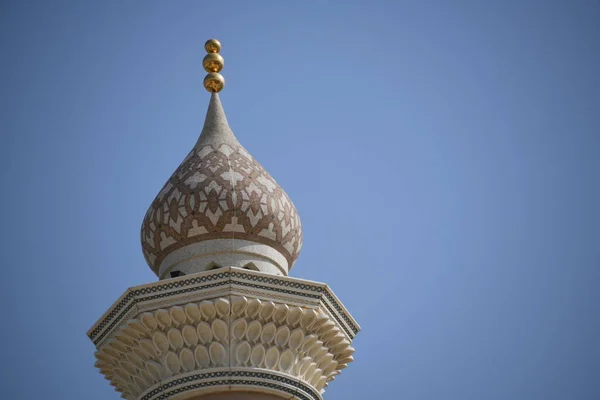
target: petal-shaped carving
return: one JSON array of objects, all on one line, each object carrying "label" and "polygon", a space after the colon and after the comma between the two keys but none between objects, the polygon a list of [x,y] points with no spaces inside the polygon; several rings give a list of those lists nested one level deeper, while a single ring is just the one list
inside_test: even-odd
[{"label": "petal-shaped carving", "polygon": [[302,347],[302,351],[305,352],[309,351],[310,349],[318,339],[318,337],[314,334],[310,334],[312,335],[307,335],[304,340]]},{"label": "petal-shaped carving", "polygon": [[179,356],[179,360],[182,366],[185,371],[189,371],[194,370],[195,366],[194,353],[188,348],[184,348],[180,351]]},{"label": "petal-shaped carving", "polygon": [[275,310],[275,305],[272,301],[268,301],[263,303],[259,314],[259,318],[264,322],[266,322],[273,314]]},{"label": "petal-shaped carving", "polygon": [[172,324],[172,320],[170,315],[168,311],[164,309],[160,309],[155,311],[155,317],[158,323],[158,326],[162,329],[171,325]]},{"label": "petal-shaped carving", "polygon": [[265,358],[265,349],[263,345],[259,343],[253,347],[250,360],[251,361],[251,365],[255,367],[261,367],[262,364]]},{"label": "petal-shaped carving", "polygon": [[96,358],[110,365],[112,365],[114,364],[116,360],[111,356],[103,351],[96,351],[95,354]]},{"label": "petal-shaped carving", "polygon": [[305,375],[309,367],[313,360],[309,357],[304,357],[298,362],[297,375],[301,377]]},{"label": "petal-shaped carving", "polygon": [[321,341],[317,340],[307,351],[307,355],[314,358],[321,350],[323,348],[323,344]]},{"label": "petal-shaped carving", "polygon": [[123,333],[127,335],[133,339],[136,340],[142,337],[146,336],[147,332],[146,328],[142,325],[140,320],[135,319],[129,321],[127,326],[122,329]]},{"label": "petal-shaped carving", "polygon": [[94,364],[95,367],[99,369],[112,369],[112,365],[107,363],[100,360],[97,360]]},{"label": "petal-shaped carving", "polygon": [[261,334],[262,328],[262,326],[260,322],[256,320],[255,320],[251,322],[248,326],[246,335],[249,340],[254,343],[258,340]]},{"label": "petal-shaped carving", "polygon": [[169,346],[168,338],[167,337],[164,333],[160,331],[155,331],[152,337],[152,342],[158,354],[163,354],[168,350]]},{"label": "petal-shaped carving", "polygon": [[247,300],[245,297],[241,296],[235,296],[231,298],[232,310],[233,315],[238,316],[236,317],[241,317],[246,309],[247,305]]},{"label": "petal-shaped carving", "polygon": [[328,338],[330,339],[325,339],[325,336],[329,336],[330,335],[325,335],[321,338],[327,346],[331,348],[343,342],[346,338],[344,334],[340,332],[337,333],[337,334],[332,337]]},{"label": "petal-shaped carving", "polygon": [[242,366],[246,366],[249,360],[250,360],[251,350],[252,350],[250,345],[247,341],[243,341],[237,345],[235,354],[237,363]]},{"label": "petal-shaped carving", "polygon": [[179,360],[179,358],[174,352],[170,351],[169,350],[163,360],[163,362],[165,366],[171,374],[178,374],[181,370],[181,364]]},{"label": "petal-shaped carving", "polygon": [[227,323],[220,319],[215,319],[211,325],[213,334],[217,341],[225,341],[228,337],[228,328]]},{"label": "petal-shaped carving", "polygon": [[111,382],[111,386],[112,385],[117,389],[115,390],[120,391],[122,392],[127,386],[128,385],[128,381],[126,381],[117,376],[116,375],[113,379],[113,382]]},{"label": "petal-shaped carving", "polygon": [[[148,312],[141,314],[140,319],[142,324],[147,330],[147,331],[151,332],[155,331],[158,327],[158,324],[153,314]],[[135,328],[135,324],[133,327]]]},{"label": "petal-shaped carving", "polygon": [[248,324],[245,318],[239,318],[232,323],[232,336],[238,340],[242,340],[244,337],[246,333],[248,326]]},{"label": "petal-shaped carving", "polygon": [[350,346],[350,343],[346,338],[339,343],[331,347],[331,351],[333,354],[337,354],[341,352],[345,349]]},{"label": "petal-shaped carving", "polygon": [[279,363],[279,369],[283,372],[289,372],[294,364],[295,356],[294,352],[292,350],[288,349],[288,350],[284,351],[281,355]]},{"label": "petal-shaped carving", "polygon": [[330,376],[336,369],[338,365],[339,364],[335,361],[331,361],[323,367],[323,374],[327,376]]},{"label": "petal-shaped carving", "polygon": [[316,368],[312,376],[309,381],[313,386],[316,386],[317,383],[322,376],[322,370],[318,368]]},{"label": "petal-shaped carving", "polygon": [[315,352],[313,356],[313,360],[318,363],[319,363],[328,352],[328,349],[325,347],[323,346]]},{"label": "petal-shaped carving", "polygon": [[132,382],[131,382],[127,383],[124,387],[117,388],[122,390],[124,396],[127,396],[133,398],[139,397],[138,396],[140,392],[136,385]]},{"label": "petal-shaped carving", "polygon": [[116,340],[117,339],[112,339],[108,344],[108,345],[116,350],[121,353],[127,352],[129,349],[129,347],[124,344],[123,343]]},{"label": "petal-shaped carving", "polygon": [[169,313],[172,320],[175,326],[179,326],[185,323],[187,319],[184,309],[180,306],[174,306],[170,308]]},{"label": "petal-shaped carving", "polygon": [[315,370],[317,369],[317,367],[316,363],[312,362],[311,362],[305,372],[303,376],[303,379],[308,382],[309,382],[313,375]]},{"label": "petal-shaped carving", "polygon": [[[322,391],[330,380],[351,361],[354,350],[351,346],[350,339],[325,308],[310,306],[304,308],[276,302],[273,298],[267,297],[263,300],[234,296],[202,302],[202,310],[197,302],[179,306],[161,306],[167,309],[139,314],[138,319],[110,329],[112,334],[101,342],[100,353],[104,359],[98,358],[97,366],[102,374],[116,384],[117,372],[121,372],[124,378],[119,387],[132,399],[134,391],[143,393],[151,386],[166,379],[173,373],[192,372],[195,368],[204,369],[229,365],[241,367],[267,368],[297,377]],[[157,365],[163,369],[163,376],[159,376]],[[172,352],[177,356],[177,365],[172,358]],[[128,388],[133,382],[136,388]],[[312,363],[312,374],[308,373]],[[148,369],[154,367],[154,374]],[[164,347],[165,337],[168,347]],[[235,340],[228,342],[229,337]]]},{"label": "petal-shaped carving", "polygon": [[321,335],[320,338],[323,342],[327,342],[333,338],[337,335],[341,333],[340,329],[334,324],[334,326],[329,330]]},{"label": "petal-shaped carving", "polygon": [[194,323],[198,322],[201,318],[201,314],[199,309],[197,305],[193,303],[189,303],[184,306],[184,310],[188,319],[189,322]]},{"label": "petal-shaped carving", "polygon": [[354,360],[355,359],[351,356],[348,357],[335,360],[338,361],[339,365],[346,364],[348,364]]},{"label": "petal-shaped carving", "polygon": [[120,384],[122,385],[114,385],[116,391],[122,393],[121,397],[124,398],[130,398],[135,397],[135,394],[131,392],[130,391],[125,384]]},{"label": "petal-shaped carving", "polygon": [[324,314],[319,314],[314,322],[311,327],[311,330],[316,331],[318,331],[322,325],[328,322],[331,322],[328,316]]},{"label": "petal-shaped carving", "polygon": [[283,348],[287,343],[290,337],[290,331],[288,327],[284,325],[280,327],[277,330],[275,337],[275,343],[278,347]]},{"label": "petal-shaped carving", "polygon": [[199,340],[197,333],[195,328],[189,325],[185,325],[182,329],[182,333],[183,339],[187,347],[193,347],[197,345]]},{"label": "petal-shaped carving", "polygon": [[161,380],[165,375],[163,367],[159,364],[153,361],[148,361],[144,369],[140,370],[140,374],[143,376],[145,381],[148,382],[148,386],[156,382]]},{"label": "petal-shaped carving", "polygon": [[130,352],[126,354],[126,356],[127,360],[131,362],[134,365],[139,368],[143,368],[144,363],[142,359],[139,356],[132,352]]},{"label": "petal-shaped carving", "polygon": [[327,352],[317,360],[315,358],[315,362],[317,362],[318,368],[324,370],[327,365],[334,359],[334,356],[330,353]]},{"label": "petal-shaped carving", "polygon": [[303,315],[300,322],[301,326],[306,329],[309,329],[311,326],[316,320],[318,316],[317,312],[315,310],[309,309],[307,310],[303,310]]},{"label": "petal-shaped carving", "polygon": [[129,362],[125,360],[121,360],[119,363],[121,367],[127,371],[130,375],[135,375],[137,372],[135,366]]},{"label": "petal-shaped carving", "polygon": [[212,342],[209,348],[209,352],[212,363],[216,366],[222,366],[226,365],[227,357],[227,352],[225,348],[221,343],[217,342]]},{"label": "petal-shaped carving", "polygon": [[139,390],[138,394],[145,390],[147,386],[146,385],[144,381],[138,376],[134,376],[133,378],[133,382],[138,389]]},{"label": "petal-shaped carving", "polygon": [[184,344],[183,338],[181,333],[178,329],[174,328],[168,329],[167,336],[170,345],[173,350],[176,350],[182,348]]},{"label": "petal-shaped carving", "polygon": [[206,347],[202,345],[200,345],[195,348],[194,354],[196,362],[199,368],[205,368],[209,366],[210,364],[210,357],[208,351]]},{"label": "petal-shaped carving", "polygon": [[295,307],[291,307],[289,312],[287,316],[287,322],[289,326],[296,327],[298,323],[299,324],[301,319],[303,315],[303,311],[300,307],[294,306]]},{"label": "petal-shaped carving", "polygon": [[273,323],[268,323],[263,327],[261,335],[261,339],[264,344],[270,344],[274,339],[276,332],[277,328],[276,327]]},{"label": "petal-shaped carving", "polygon": [[277,304],[275,307],[275,311],[273,314],[272,319],[277,323],[281,323],[285,320],[287,316],[289,311],[289,307],[285,304]]},{"label": "petal-shaped carving", "polygon": [[200,322],[197,327],[197,334],[201,343],[206,344],[212,342],[213,338],[213,335],[211,327],[208,323],[204,322]]},{"label": "petal-shaped carving", "polygon": [[[139,341],[140,346],[148,355],[148,359],[153,357],[157,355],[158,354],[155,347],[153,343],[150,339],[143,339]],[[143,357],[138,353],[135,353],[141,356],[141,357],[145,359],[147,358]]]},{"label": "petal-shaped carving", "polygon": [[321,375],[315,384],[315,388],[319,391],[320,391],[325,387],[327,378],[326,377],[326,376]]},{"label": "petal-shaped carving", "polygon": [[100,372],[104,375],[106,379],[108,379],[112,381],[115,379],[114,372],[111,366],[111,369],[109,370],[101,370]]},{"label": "petal-shaped carving", "polygon": [[215,308],[218,316],[222,318],[225,316],[229,315],[230,311],[230,304],[228,300],[224,298],[220,298],[216,300],[215,301]]},{"label": "petal-shaped carving", "polygon": [[152,348],[152,353],[149,353],[145,348],[140,346],[133,348],[133,352],[139,357],[143,360],[146,361],[152,359],[155,352],[154,345],[153,347],[152,342],[146,339],[150,344]]},{"label": "petal-shaped carving", "polygon": [[124,344],[127,348],[131,348],[131,347],[134,342],[134,340],[126,334],[122,330],[120,331],[114,335],[115,339]]},{"label": "petal-shaped carving", "polygon": [[353,353],[354,355],[355,349],[352,347],[350,346],[344,349],[336,355],[336,358],[338,358],[340,363],[343,362],[340,360],[350,357]]},{"label": "petal-shaped carving", "polygon": [[[148,334],[148,329],[143,325],[141,320],[137,319],[130,319],[126,326],[123,329],[127,331],[127,333],[133,337],[135,339],[145,336]],[[151,315],[153,314],[147,313]]]},{"label": "petal-shaped carving", "polygon": [[118,367],[117,367],[115,368],[114,369],[114,373],[115,375],[120,377],[127,382],[130,378],[130,377],[129,373],[122,368]]},{"label": "petal-shaped carving", "polygon": [[121,356],[121,352],[116,349],[112,347],[112,342],[108,341],[104,347],[102,349],[103,353],[104,352],[116,360],[118,360]]},{"label": "petal-shaped carving", "polygon": [[258,315],[259,311],[260,311],[262,302],[258,299],[254,298],[249,300],[245,312],[247,317],[251,319]]},{"label": "petal-shaped carving", "polygon": [[199,305],[199,308],[203,317],[206,321],[212,321],[212,320],[216,315],[216,310],[212,301],[204,300],[206,301],[202,301]]},{"label": "petal-shaped carving", "polygon": [[318,319],[314,325],[313,323],[313,330],[316,329],[316,333],[321,336],[324,336],[335,327],[335,323],[329,319],[323,323],[320,327],[316,328],[317,322],[319,322],[319,320]]},{"label": "petal-shaped carving", "polygon": [[278,365],[279,359],[280,354],[278,349],[275,347],[270,347],[267,351],[265,355],[265,365],[268,369],[272,369],[273,370]]},{"label": "petal-shaped carving", "polygon": [[153,377],[143,366],[140,370],[139,368],[139,373],[147,387],[155,383],[155,379]]},{"label": "petal-shaped carving", "polygon": [[290,347],[295,350],[299,349],[303,342],[305,336],[303,331],[301,328],[297,328],[290,334],[289,345]]}]

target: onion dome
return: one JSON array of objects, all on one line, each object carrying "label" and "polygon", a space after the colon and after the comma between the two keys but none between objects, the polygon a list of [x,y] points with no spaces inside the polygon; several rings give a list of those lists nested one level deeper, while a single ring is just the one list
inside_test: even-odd
[{"label": "onion dome", "polygon": [[[258,163],[238,141],[228,124],[218,93],[224,87],[224,80],[219,73],[223,65],[221,57],[208,56],[218,53],[221,47],[219,43],[218,50],[210,52],[205,58],[204,67],[209,73],[204,81],[206,89],[212,93],[203,129],[196,144],[158,194],[146,213],[141,230],[142,247],[146,261],[160,279],[229,266],[252,269],[278,275],[286,275],[296,260],[302,245],[301,223],[295,207],[287,195],[264,168]],[[218,48],[209,45],[211,41],[206,44],[206,50]],[[213,65],[220,62],[220,67]]]}]

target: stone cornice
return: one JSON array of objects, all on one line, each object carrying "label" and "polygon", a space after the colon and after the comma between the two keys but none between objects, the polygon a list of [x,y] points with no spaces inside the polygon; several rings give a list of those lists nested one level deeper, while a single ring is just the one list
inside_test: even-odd
[{"label": "stone cornice", "polygon": [[182,304],[225,295],[237,294],[249,297],[257,297],[304,307],[317,308],[324,308],[340,326],[341,329],[351,341],[360,329],[356,322],[332,291],[326,284],[288,277],[279,277],[259,272],[227,267],[212,271],[200,273],[129,288],[103,315],[87,333],[89,337],[97,347],[102,345],[107,338],[126,321],[146,309],[151,309],[160,304]]},{"label": "stone cornice", "polygon": [[274,278],[265,274],[235,269],[225,269],[129,289],[90,331],[90,337],[97,339],[96,367],[127,400],[161,400],[174,397],[183,398],[208,391],[255,390],[301,400],[318,400],[327,385],[353,360],[352,331],[349,335],[340,311],[346,311],[325,285],[291,278]]}]

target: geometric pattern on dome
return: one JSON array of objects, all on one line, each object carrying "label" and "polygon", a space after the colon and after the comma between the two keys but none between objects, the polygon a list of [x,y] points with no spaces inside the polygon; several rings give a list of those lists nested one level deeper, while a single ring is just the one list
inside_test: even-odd
[{"label": "geometric pattern on dome", "polygon": [[142,226],[141,237],[143,252],[147,262],[157,275],[161,261],[171,252],[189,244],[212,239],[241,239],[261,243],[276,249],[287,259],[290,268],[298,257],[302,244],[302,235],[300,219],[295,207],[287,195],[264,168],[239,144],[231,143],[216,145],[209,144],[192,150],[161,190],[146,213]]}]

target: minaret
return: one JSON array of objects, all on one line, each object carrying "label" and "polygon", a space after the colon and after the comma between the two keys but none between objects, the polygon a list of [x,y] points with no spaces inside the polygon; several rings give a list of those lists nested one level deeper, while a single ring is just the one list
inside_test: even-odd
[{"label": "minaret", "polygon": [[226,82],[220,73],[224,65],[219,41],[212,39],[205,43],[207,54],[202,62],[208,74],[203,84],[211,94],[204,127],[195,145],[152,202],[142,223],[141,238],[144,257],[160,281],[128,289],[105,313],[87,334],[96,346],[96,367],[126,399],[152,400],[177,399],[319,400],[328,384],[353,360],[351,343],[360,327],[326,284],[292,278],[288,274],[299,254],[302,244],[302,231],[299,216],[291,200],[270,175],[240,144],[229,126],[218,94]]}]

